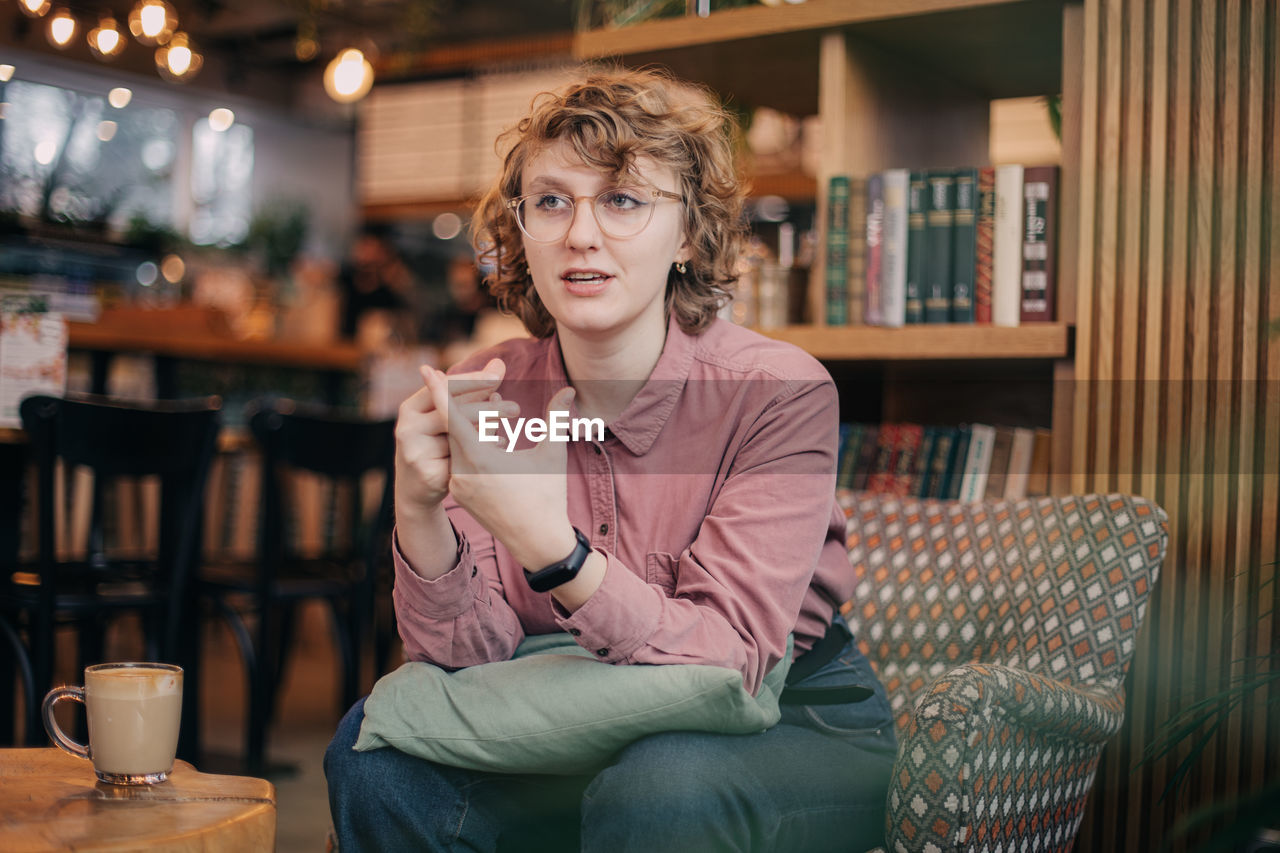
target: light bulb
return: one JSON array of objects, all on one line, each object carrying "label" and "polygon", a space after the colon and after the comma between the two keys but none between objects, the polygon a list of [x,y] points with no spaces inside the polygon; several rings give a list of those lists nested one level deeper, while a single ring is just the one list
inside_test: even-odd
[{"label": "light bulb", "polygon": [[194,77],[201,68],[203,60],[201,55],[194,47],[185,33],[179,32],[173,34],[167,44],[157,49],[155,59],[159,75],[172,82],[184,82]]},{"label": "light bulb", "polygon": [[223,132],[229,129],[234,122],[234,114],[232,110],[225,108],[217,108],[212,110],[208,117],[208,121],[211,129],[216,132]]},{"label": "light bulb", "polygon": [[131,101],[132,93],[130,89],[123,87],[115,87],[109,91],[107,98],[110,105],[114,108],[121,109],[128,105]]},{"label": "light bulb", "polygon": [[129,13],[129,30],[139,42],[146,46],[166,44],[178,26],[176,10],[165,0],[140,0]]},{"label": "light bulb", "polygon": [[331,98],[340,103],[349,103],[359,100],[367,94],[373,84],[373,68],[360,50],[353,48],[349,48],[340,52],[327,66],[324,75],[324,87]]},{"label": "light bulb", "polygon": [[9,81],[12,77],[15,70],[15,66],[8,64],[0,64],[0,83]]},{"label": "light bulb", "polygon": [[30,17],[40,17],[46,14],[49,10],[51,4],[49,0],[19,0],[18,4],[23,13]]},{"label": "light bulb", "polygon": [[124,49],[124,40],[115,19],[109,16],[105,16],[100,19],[98,26],[88,34],[88,43],[92,53],[100,59],[109,59],[119,54]]},{"label": "light bulb", "polygon": [[49,18],[47,34],[50,43],[59,48],[65,47],[74,36],[77,26],[76,20],[66,8],[59,8]]}]

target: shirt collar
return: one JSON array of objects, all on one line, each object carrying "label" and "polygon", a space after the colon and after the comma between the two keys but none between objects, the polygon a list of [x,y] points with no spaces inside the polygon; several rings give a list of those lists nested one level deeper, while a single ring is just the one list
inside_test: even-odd
[{"label": "shirt collar", "polygon": [[[619,417],[607,427],[633,455],[643,455],[651,448],[672,413],[690,375],[696,344],[696,338],[682,330],[673,314],[669,319],[663,350],[648,380]],[[557,333],[553,333],[549,339],[546,379],[557,388],[568,382]]]}]

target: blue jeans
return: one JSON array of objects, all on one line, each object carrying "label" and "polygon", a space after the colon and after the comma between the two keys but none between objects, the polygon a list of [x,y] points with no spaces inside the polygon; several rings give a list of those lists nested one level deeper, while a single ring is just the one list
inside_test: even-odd
[{"label": "blue jeans", "polygon": [[714,851],[866,851],[882,844],[886,795],[896,751],[896,738],[886,695],[866,660],[852,642],[828,664],[796,686],[813,687],[854,681],[876,687],[876,695],[864,702],[822,706],[784,706],[781,722],[763,733],[741,736],[678,731],[648,736],[623,749],[609,766],[593,776],[501,775],[438,765],[389,748],[357,753],[353,749],[363,717],[363,699],[343,719],[324,759],[331,809],[340,853],[360,851],[596,851],[600,853]]}]

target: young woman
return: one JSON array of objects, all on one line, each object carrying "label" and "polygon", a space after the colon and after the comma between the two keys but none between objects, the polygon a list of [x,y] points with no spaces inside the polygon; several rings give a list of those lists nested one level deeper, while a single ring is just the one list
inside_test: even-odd
[{"label": "young woman", "polygon": [[[867,850],[881,843],[886,792],[896,744],[887,698],[833,609],[853,591],[844,546],[844,520],[834,501],[838,397],[826,370],[802,351],[715,319],[733,282],[742,234],[742,190],[735,175],[729,119],[704,92],[655,72],[594,72],[554,95],[542,96],[515,129],[499,180],[480,204],[473,223],[476,243],[496,267],[489,286],[535,337],[501,345],[445,374],[424,368],[424,387],[402,405],[397,428],[395,602],[407,657],[454,669],[508,658],[527,635],[566,632],[600,660],[614,665],[700,663],[732,668],[754,694],[794,637],[797,704],[784,704],[782,722],[761,734],[741,736],[675,732],[643,737],[591,777],[500,775],[435,765],[390,749],[354,752],[363,704],[346,716],[325,758],[340,849],[529,849],[539,838],[556,850]],[[528,419],[567,410],[573,418],[599,418],[605,434],[568,442],[520,438],[514,447],[481,440],[481,411]],[[825,688],[854,681],[875,688],[872,698],[854,703]]]}]

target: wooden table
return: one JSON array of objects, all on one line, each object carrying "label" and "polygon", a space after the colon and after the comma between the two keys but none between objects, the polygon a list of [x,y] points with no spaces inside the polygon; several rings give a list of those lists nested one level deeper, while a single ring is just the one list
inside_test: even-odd
[{"label": "wooden table", "polygon": [[270,851],[274,847],[276,824],[275,789],[271,783],[257,778],[203,774],[179,760],[167,782],[152,786],[125,787],[97,783],[90,763],[55,748],[34,749],[0,749],[0,849],[9,853],[57,850],[96,851]]}]

